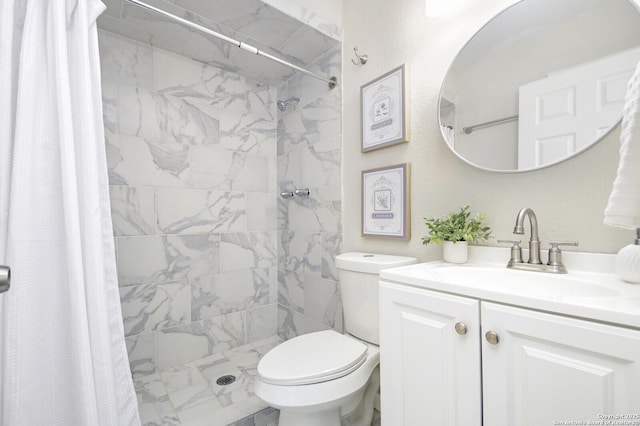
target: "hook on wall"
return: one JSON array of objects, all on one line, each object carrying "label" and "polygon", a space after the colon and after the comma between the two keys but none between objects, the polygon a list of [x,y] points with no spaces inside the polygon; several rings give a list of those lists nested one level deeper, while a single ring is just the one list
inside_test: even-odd
[{"label": "hook on wall", "polygon": [[360,55],[357,53],[358,49],[357,47],[354,47],[354,53],[355,55],[357,60],[352,59],[352,63],[359,66],[361,65],[365,65],[366,64],[368,60],[368,54]]}]

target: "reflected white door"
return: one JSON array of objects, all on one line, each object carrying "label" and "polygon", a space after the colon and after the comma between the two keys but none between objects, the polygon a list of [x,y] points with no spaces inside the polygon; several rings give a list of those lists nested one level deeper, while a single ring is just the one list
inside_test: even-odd
[{"label": "reflected white door", "polygon": [[561,160],[586,147],[600,135],[608,130],[621,116],[627,84],[640,58],[640,48],[636,48],[550,75],[546,78],[521,86],[519,93],[518,169],[524,169],[542,166]]}]

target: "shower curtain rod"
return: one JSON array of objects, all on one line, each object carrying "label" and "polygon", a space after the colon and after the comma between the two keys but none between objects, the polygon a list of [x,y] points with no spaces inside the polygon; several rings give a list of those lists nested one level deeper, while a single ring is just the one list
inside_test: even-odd
[{"label": "shower curtain rod", "polygon": [[290,63],[272,55],[262,51],[253,46],[234,39],[195,23],[150,5],[139,0],[126,0],[129,2],[138,6],[156,13],[195,29],[235,45],[240,48],[254,54],[264,57],[280,64],[286,66],[320,80],[328,83],[329,88],[332,89],[337,86],[337,78],[334,76],[328,79],[298,66]]}]

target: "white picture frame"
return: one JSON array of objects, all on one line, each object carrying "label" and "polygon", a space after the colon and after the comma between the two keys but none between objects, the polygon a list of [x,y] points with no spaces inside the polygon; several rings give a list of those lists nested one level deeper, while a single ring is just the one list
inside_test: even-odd
[{"label": "white picture frame", "polygon": [[401,143],[408,142],[408,128],[407,124],[408,118],[405,76],[407,65],[403,64],[361,87],[361,124],[362,142],[361,151],[366,152]]},{"label": "white picture frame", "polygon": [[410,240],[410,204],[409,200],[410,166],[409,162],[396,165],[366,170],[362,170],[362,236],[403,239]]}]

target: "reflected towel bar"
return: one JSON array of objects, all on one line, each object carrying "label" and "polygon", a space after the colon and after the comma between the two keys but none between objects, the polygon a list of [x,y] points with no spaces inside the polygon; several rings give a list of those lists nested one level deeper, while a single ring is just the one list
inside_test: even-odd
[{"label": "reflected towel bar", "polygon": [[478,124],[472,126],[464,127],[463,128],[464,133],[468,134],[472,133],[475,129],[487,127],[512,121],[518,120],[519,116],[516,115],[511,116],[486,122]]}]

